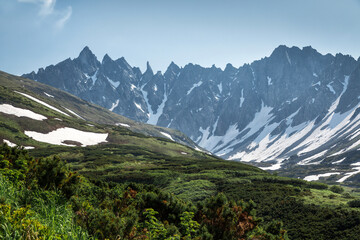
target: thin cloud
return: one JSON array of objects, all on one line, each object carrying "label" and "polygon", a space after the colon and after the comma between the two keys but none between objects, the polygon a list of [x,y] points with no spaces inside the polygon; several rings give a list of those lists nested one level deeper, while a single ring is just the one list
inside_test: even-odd
[{"label": "thin cloud", "polygon": [[45,16],[50,15],[54,12],[54,7],[56,3],[56,0],[43,0],[42,3],[41,8],[39,13],[41,16]]},{"label": "thin cloud", "polygon": [[55,9],[56,1],[57,0],[18,0],[18,2],[25,3],[30,3],[35,4],[40,7],[38,14],[40,16],[44,18],[47,17],[52,16],[56,19],[57,19],[54,24],[54,27],[56,31],[58,31],[62,29],[69,20],[72,14],[72,7],[68,5],[67,9],[63,11],[59,11]]},{"label": "thin cloud", "polygon": [[56,4],[56,0],[18,0],[18,2],[27,3],[32,3],[37,5],[40,6],[40,9],[38,14],[41,16],[47,16],[53,14],[55,5]]},{"label": "thin cloud", "polygon": [[72,14],[72,8],[73,7],[69,6],[66,11],[60,19],[56,21],[55,26],[55,27],[57,30],[61,30],[68,21],[70,18]]}]

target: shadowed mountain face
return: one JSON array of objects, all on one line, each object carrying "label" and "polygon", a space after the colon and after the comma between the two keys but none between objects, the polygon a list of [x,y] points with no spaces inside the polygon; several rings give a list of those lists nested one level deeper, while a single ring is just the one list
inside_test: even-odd
[{"label": "shadowed mountain face", "polygon": [[360,62],[349,56],[341,55],[323,55],[310,47],[303,48],[279,46],[270,56],[238,68],[228,64],[224,70],[215,67],[205,68],[198,65],[189,64],[182,68],[171,62],[165,73],[154,73],[149,64],[144,74],[138,68],[130,66],[123,57],[114,61],[106,54],[100,63],[92,52],[86,46],[77,59],[68,59],[54,66],[50,66],[23,76],[64,90],[132,119],[157,125],[177,129],[183,132],[202,147],[227,159],[250,161],[273,170],[290,164],[305,165],[317,163],[326,157],[337,156],[357,149],[360,136],[358,110],[360,99]]}]

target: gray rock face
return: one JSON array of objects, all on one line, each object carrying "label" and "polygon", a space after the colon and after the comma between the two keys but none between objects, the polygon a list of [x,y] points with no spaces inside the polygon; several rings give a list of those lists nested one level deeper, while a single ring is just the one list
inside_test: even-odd
[{"label": "gray rock face", "polygon": [[205,68],[198,65],[189,64],[181,68],[172,62],[164,74],[158,71],[155,75],[148,62],[147,69],[143,74],[138,68],[130,66],[123,57],[113,61],[107,54],[100,63],[86,46],[75,60],[68,59],[54,66],[50,66],[24,76],[62,89],[118,113],[135,120],[177,129],[183,132],[202,147],[224,158],[265,163],[273,169],[283,166],[291,156],[297,156],[297,164],[309,164],[320,158],[336,153],[335,149],[345,150],[360,137],[360,131],[352,135],[359,127],[358,113],[360,90],[360,62],[350,56],[321,54],[311,47],[302,48],[279,46],[270,56],[238,68],[228,64],[224,70],[215,67]]}]

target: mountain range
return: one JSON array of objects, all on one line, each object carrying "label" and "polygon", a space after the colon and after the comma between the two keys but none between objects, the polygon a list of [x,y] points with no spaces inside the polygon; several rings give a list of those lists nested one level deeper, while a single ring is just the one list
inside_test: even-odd
[{"label": "mountain range", "polygon": [[338,54],[321,54],[311,47],[300,48],[296,47],[279,46],[269,56],[237,68],[229,64],[223,70],[214,66],[206,68],[191,63],[181,68],[172,62],[164,73],[158,72],[154,73],[149,63],[145,72],[136,67],[132,67],[123,57],[113,61],[107,54],[101,61],[86,46],[75,59],[70,59],[22,76],[64,90],[85,100],[99,105],[133,120],[178,130],[184,133],[201,147],[225,159],[245,161],[268,170],[278,170],[286,175],[316,180],[320,177],[327,177],[331,180],[339,182],[359,180],[356,174],[360,172],[357,160],[360,137],[360,90],[360,61],[348,55]]}]

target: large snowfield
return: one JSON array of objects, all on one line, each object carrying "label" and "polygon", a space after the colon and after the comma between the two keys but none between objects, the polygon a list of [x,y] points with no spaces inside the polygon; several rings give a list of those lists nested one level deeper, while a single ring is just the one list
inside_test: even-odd
[{"label": "large snowfield", "polygon": [[36,113],[35,113],[32,111],[25,109],[15,107],[9,104],[0,104],[0,112],[7,114],[14,115],[18,117],[27,117],[36,120],[44,120],[48,118],[44,116]]},{"label": "large snowfield", "polygon": [[39,142],[43,142],[51,144],[69,146],[74,146],[76,145],[68,144],[64,143],[64,141],[75,141],[80,143],[83,147],[91,145],[95,145],[106,141],[107,136],[108,138],[108,133],[98,133],[81,131],[73,128],[66,127],[64,128],[60,128],[51,132],[47,133],[40,133],[33,131],[25,131],[24,133],[28,136]]}]

